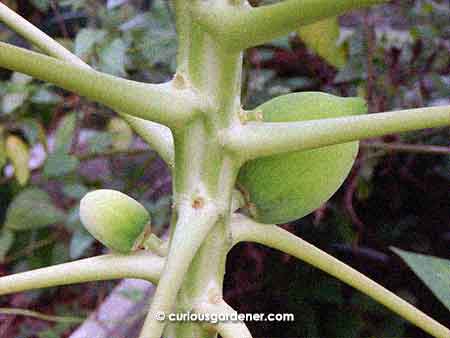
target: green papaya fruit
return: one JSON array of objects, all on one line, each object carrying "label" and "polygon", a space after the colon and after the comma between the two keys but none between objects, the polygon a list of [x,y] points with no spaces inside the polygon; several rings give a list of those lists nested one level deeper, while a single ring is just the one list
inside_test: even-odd
[{"label": "green papaya fruit", "polygon": [[122,253],[127,253],[139,248],[151,233],[150,222],[150,216],[146,209],[138,202],[132,198],[118,191],[105,189],[93,191],[85,195],[80,203],[80,219],[87,230],[100,242],[114,251]]},{"label": "green papaya fruit", "polygon": [[[318,208],[334,194],[348,175],[357,155],[359,142],[351,142],[311,150],[292,152],[259,158],[248,162],[239,170],[237,185],[247,198],[248,211],[252,217],[263,223],[285,223],[303,217]],[[301,121],[339,117],[347,115],[366,113],[367,109],[364,99],[358,98],[345,98],[319,92],[303,92],[282,95],[263,104],[255,109],[262,112],[264,122],[278,122]]]}]

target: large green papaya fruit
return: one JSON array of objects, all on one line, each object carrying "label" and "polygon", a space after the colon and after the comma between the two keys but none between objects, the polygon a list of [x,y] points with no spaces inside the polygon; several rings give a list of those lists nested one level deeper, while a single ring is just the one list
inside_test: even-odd
[{"label": "large green papaya fruit", "polygon": [[147,237],[151,235],[150,216],[146,209],[138,202],[125,194],[118,191],[106,189],[101,189],[90,192],[84,196],[80,203],[80,219],[87,230],[100,242],[114,251],[122,253],[127,253],[137,249],[143,244]]},{"label": "large green papaya fruit", "polygon": [[[318,208],[334,194],[348,175],[357,155],[359,142],[351,142],[311,150],[292,152],[259,158],[248,162],[240,169],[237,182],[239,187],[247,198],[248,211],[253,218],[263,223],[283,223],[301,218]],[[303,92],[282,95],[263,104],[255,109],[262,112],[263,120],[267,122],[278,122],[301,121],[339,117],[347,115],[366,113],[367,109],[364,99],[358,98],[345,98],[319,92]]]}]

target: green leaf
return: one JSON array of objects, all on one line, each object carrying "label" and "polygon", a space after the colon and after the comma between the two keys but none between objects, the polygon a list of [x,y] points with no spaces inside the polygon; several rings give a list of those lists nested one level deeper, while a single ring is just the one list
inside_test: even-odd
[{"label": "green leaf", "polygon": [[114,8],[122,5],[126,3],[129,0],[107,0],[107,9],[110,10]]},{"label": "green leaf", "polygon": [[10,81],[15,84],[21,85],[25,85],[30,83],[31,82],[33,78],[30,76],[26,74],[18,72],[14,72],[11,77]]},{"label": "green leaf", "polygon": [[95,239],[91,236],[89,232],[88,232],[82,228],[75,231],[71,238],[70,247],[70,259],[77,259],[85,255],[86,252],[95,241]]},{"label": "green leaf", "polygon": [[76,113],[70,113],[63,118],[60,122],[58,127],[56,131],[54,149],[54,153],[62,152],[63,153],[68,153],[70,150],[72,144],[75,131],[77,118]]},{"label": "green leaf", "polygon": [[5,114],[9,114],[11,113],[21,106],[25,101],[28,96],[28,92],[19,92],[15,93],[9,93],[3,96],[1,103],[1,111]]},{"label": "green leaf", "polygon": [[51,264],[54,265],[63,263],[68,261],[69,259],[69,250],[64,242],[58,242],[53,246],[52,251]]},{"label": "green leaf", "polygon": [[86,251],[95,241],[91,234],[84,228],[81,222],[79,214],[79,208],[78,204],[70,210],[64,226],[72,233],[71,241],[69,247],[69,255],[71,259],[77,259],[85,255]]},{"label": "green leaf", "polygon": [[145,34],[141,45],[144,56],[153,64],[163,63],[166,64],[171,62],[174,57],[176,53],[176,37],[174,33],[169,30],[165,30],[158,28],[153,30],[149,31]]},{"label": "green leaf", "polygon": [[67,216],[64,224],[67,229],[72,232],[78,231],[80,229],[84,229],[79,216],[79,204],[76,204],[75,206],[70,209],[67,213]]},{"label": "green leaf", "polygon": [[30,99],[31,102],[35,104],[48,105],[55,105],[61,102],[61,97],[53,92],[45,88],[41,87],[38,91],[36,91]]},{"label": "green leaf", "polygon": [[132,142],[133,138],[133,133],[130,127],[127,122],[120,118],[114,118],[110,120],[108,126],[108,130],[112,136],[112,145],[115,150],[124,150],[128,149]]},{"label": "green leaf", "polygon": [[77,35],[75,41],[75,54],[83,59],[87,59],[88,54],[92,53],[95,45],[106,37],[107,33],[105,30],[102,30],[86,28],[80,30]]},{"label": "green leaf", "polygon": [[6,140],[6,153],[8,157],[11,161],[14,168],[14,173],[16,178],[18,182],[21,186],[25,185],[28,181],[30,176],[30,170],[28,165],[29,159],[29,150],[27,145],[18,136],[10,135]]},{"label": "green leaf", "polygon": [[405,251],[391,246],[391,250],[398,254],[422,281],[428,286],[436,297],[450,310],[450,260],[439,258],[432,256],[414,253]]},{"label": "green leaf", "polygon": [[126,74],[125,70],[126,56],[127,46],[123,40],[119,38],[112,41],[102,48],[99,53],[100,65],[100,69],[104,72],[114,75],[119,76],[125,76]]},{"label": "green leaf", "polygon": [[12,230],[19,231],[39,228],[63,221],[66,216],[64,212],[54,206],[49,196],[45,191],[34,187],[24,190],[16,196],[9,206],[7,211],[6,218],[5,227]]},{"label": "green leaf", "polygon": [[21,121],[21,129],[25,135],[26,138],[31,145],[33,145],[39,142],[43,144],[46,149],[47,145],[47,140],[45,130],[42,125],[38,120],[32,118],[28,118]]},{"label": "green leaf", "polygon": [[46,160],[43,171],[43,175],[49,178],[55,178],[66,175],[76,170],[79,165],[79,161],[76,157],[62,153],[55,153],[50,155]]},{"label": "green leaf", "polygon": [[88,141],[89,153],[94,154],[102,153],[106,151],[111,147],[113,140],[112,141],[112,136],[110,133],[106,132],[98,132],[91,137],[90,137]]},{"label": "green leaf", "polygon": [[50,1],[48,0],[31,0],[32,4],[41,11],[44,12],[46,12],[50,7]]},{"label": "green leaf", "polygon": [[4,129],[0,124],[0,175],[1,173],[1,169],[3,168],[7,161],[6,150],[6,142],[4,133]]},{"label": "green leaf", "polygon": [[343,67],[346,63],[347,57],[346,52],[343,46],[339,46],[338,43],[340,32],[339,22],[337,17],[332,17],[314,23],[309,25],[301,26],[298,30],[298,34],[307,46],[320,56],[330,64],[339,69]]},{"label": "green leaf", "polygon": [[73,183],[75,184],[67,184],[63,186],[63,193],[69,197],[76,199],[81,199],[84,195],[88,193],[89,189],[85,186],[81,184]]},{"label": "green leaf", "polygon": [[12,246],[14,242],[14,233],[10,230],[6,228],[3,228],[0,232],[0,262],[3,262],[4,259],[9,250]]},{"label": "green leaf", "polygon": [[0,110],[5,114],[10,114],[22,105],[28,97],[29,93],[29,90],[27,86],[33,79],[29,76],[21,73],[15,72],[11,75],[10,84],[8,92],[2,97]]}]

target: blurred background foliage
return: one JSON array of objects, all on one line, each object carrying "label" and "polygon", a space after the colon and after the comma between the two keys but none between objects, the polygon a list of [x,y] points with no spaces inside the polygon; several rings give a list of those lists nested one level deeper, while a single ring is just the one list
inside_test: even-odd
[{"label": "blurred background foliage", "polygon": [[[0,275],[8,274],[104,253],[105,249],[82,228],[78,215],[79,200],[88,191],[100,188],[112,188],[127,193],[142,202],[152,214],[156,231],[162,232],[170,219],[171,181],[167,167],[121,119],[105,108],[24,75],[0,69],[0,237]],[[364,141],[352,172],[346,182],[330,201],[310,216],[283,226],[358,269],[449,326],[450,224],[450,128],[440,128]],[[319,90],[345,96],[359,95],[367,98],[370,112],[446,104],[450,104],[450,2],[446,0],[406,0],[330,19],[298,30],[285,37],[245,52],[242,101],[245,107],[252,108],[277,95],[298,91]],[[278,252],[253,244],[240,244],[230,252],[225,286],[225,298],[240,312],[293,312],[296,320],[292,323],[248,323],[255,337],[381,337],[427,337],[423,333],[366,297],[319,271]],[[175,69],[176,37],[170,5],[164,0],[6,0],[6,4],[73,51],[96,69],[115,75],[146,82],[161,82],[170,79]],[[111,281],[42,290],[1,297],[0,306],[28,308],[51,314],[85,317],[97,307],[115,284]],[[67,337],[75,326],[71,323],[52,323],[30,318],[0,315],[0,337]],[[0,25],[0,40],[33,49],[17,35]],[[276,2],[252,0],[254,6]]]}]

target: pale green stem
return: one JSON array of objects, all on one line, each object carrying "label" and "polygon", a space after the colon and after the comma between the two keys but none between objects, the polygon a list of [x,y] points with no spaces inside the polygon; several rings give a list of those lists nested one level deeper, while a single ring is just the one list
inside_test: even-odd
[{"label": "pale green stem", "polygon": [[251,122],[244,125],[237,125],[222,134],[222,141],[226,148],[235,153],[245,160],[287,152],[304,150],[316,148],[389,134],[450,125],[450,106],[433,107],[404,110],[381,113],[297,122],[268,123],[260,122]]},{"label": "pale green stem", "polygon": [[[253,338],[245,323],[238,321],[239,322],[231,321],[226,321],[224,322],[219,322],[213,325],[215,329],[220,335],[223,338]],[[201,303],[194,307],[195,312],[209,315],[213,314],[220,315],[229,315],[236,314],[236,310],[235,310],[228,304],[222,299],[215,302],[205,302]]]},{"label": "pale green stem", "polygon": [[186,206],[180,206],[179,220],[176,225],[173,235],[171,239],[170,248],[163,271],[153,298],[151,306],[141,332],[141,338],[160,338],[163,332],[166,323],[162,321],[158,321],[156,316],[159,312],[167,314],[173,311],[177,296],[190,265],[197,251],[215,223],[218,217],[216,208],[208,203],[197,209],[191,206],[192,201],[187,201]]},{"label": "pale green stem", "polygon": [[0,21],[10,28],[46,53],[56,58],[79,65],[79,66],[88,67],[84,62],[50,37],[5,5],[0,2]]},{"label": "pale green stem", "polygon": [[41,320],[54,322],[61,323],[69,323],[78,324],[83,322],[86,319],[84,318],[68,316],[58,316],[48,315],[38,312],[25,309],[13,308],[0,308],[0,315],[5,315],[24,316],[36,318]]},{"label": "pale green stem", "polygon": [[182,122],[191,118],[193,114],[201,110],[203,103],[195,93],[189,89],[178,90],[169,83],[155,85],[137,82],[120,78],[102,73],[53,58],[0,42],[0,66],[12,70],[27,74],[36,78],[53,83],[62,88],[69,90],[103,104],[115,110],[127,113],[134,116],[158,122],[170,126],[174,125],[179,126]]},{"label": "pale green stem", "polygon": [[235,215],[232,222],[232,231],[234,242],[249,241],[259,243],[280,250],[312,265],[313,266],[322,270],[371,297],[391,310],[435,337],[446,338],[450,337],[450,330],[445,327],[404,300],[354,269],[298,237],[275,225],[260,224],[242,215]]},{"label": "pale green stem", "polygon": [[154,234],[152,233],[145,241],[142,246],[147,250],[151,251],[158,255],[162,257],[166,257],[168,254],[168,244],[167,242],[162,240]]},{"label": "pale green stem", "polygon": [[278,3],[245,10],[236,6],[225,6],[198,1],[193,11],[195,20],[205,26],[208,31],[233,50],[241,50],[267,42],[296,30],[299,26],[309,24],[325,18],[340,15],[350,10],[385,2],[388,0],[285,0]]},{"label": "pale green stem", "polygon": [[171,170],[174,168],[174,144],[172,132],[169,128],[163,125],[126,114],[120,114],[123,119],[126,120],[136,133],[143,138],[145,142],[149,144],[169,166]]},{"label": "pale green stem", "polygon": [[160,257],[143,251],[128,255],[111,254],[94,257],[57,265],[24,272],[6,276],[0,278],[0,295],[9,294],[34,289],[79,283],[104,280],[127,278],[139,278],[147,280],[153,283],[157,283],[164,264],[164,259]]},{"label": "pale green stem", "polygon": [[192,24],[190,15],[188,15],[190,5],[188,1],[184,0],[173,0],[173,5],[175,14],[175,18],[178,41],[177,62],[177,70],[183,73],[187,73],[189,59],[189,55],[191,36],[191,28]]},{"label": "pale green stem", "polygon": [[245,206],[246,203],[245,198],[241,192],[242,191],[236,190],[238,189],[233,189],[232,196],[231,206],[230,211],[233,212]]}]

